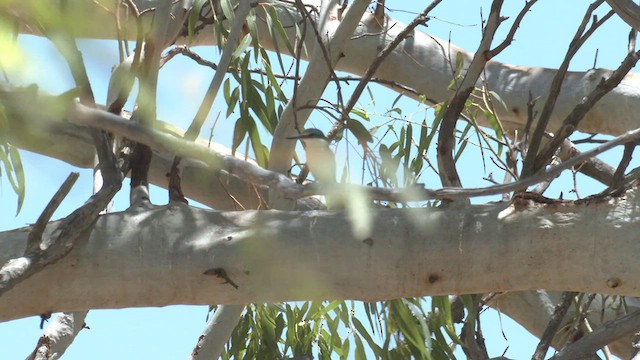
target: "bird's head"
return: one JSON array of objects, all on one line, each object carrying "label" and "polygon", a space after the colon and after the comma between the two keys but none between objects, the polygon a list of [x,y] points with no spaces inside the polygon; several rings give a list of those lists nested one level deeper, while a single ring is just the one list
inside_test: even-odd
[{"label": "bird's head", "polygon": [[289,139],[299,139],[305,143],[310,142],[316,142],[313,140],[323,141],[327,143],[330,141],[328,139],[321,130],[314,128],[309,128],[304,130],[301,134],[295,136],[287,137]]}]

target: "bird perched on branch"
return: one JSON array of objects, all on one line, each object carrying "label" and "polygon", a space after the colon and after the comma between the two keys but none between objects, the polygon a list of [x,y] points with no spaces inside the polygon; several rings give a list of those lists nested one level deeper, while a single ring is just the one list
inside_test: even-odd
[{"label": "bird perched on branch", "polygon": [[325,195],[326,205],[328,209],[336,210],[344,207],[342,203],[339,199],[336,177],[336,166],[335,155],[329,146],[330,142],[323,132],[314,128],[310,128],[304,130],[300,135],[288,137],[288,139],[297,139],[301,140],[304,146],[306,154],[306,164],[316,180],[322,187],[325,191]]},{"label": "bird perched on branch", "polygon": [[310,171],[318,182],[325,185],[330,185],[336,183],[336,167],[335,156],[329,145],[329,141],[322,131],[314,128],[310,128],[304,130],[300,135],[288,137],[288,139],[299,139],[303,142],[306,154],[306,164]]}]

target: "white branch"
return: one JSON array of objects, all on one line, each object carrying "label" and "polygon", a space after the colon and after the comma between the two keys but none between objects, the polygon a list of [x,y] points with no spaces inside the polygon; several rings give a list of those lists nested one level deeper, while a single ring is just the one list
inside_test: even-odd
[{"label": "white branch", "polygon": [[199,338],[195,348],[190,357],[190,360],[205,359],[218,359],[223,351],[226,344],[237,324],[245,308],[245,305],[220,305],[208,321],[205,329]]},{"label": "white branch", "polygon": [[[579,205],[540,205],[520,203],[517,209],[503,205],[468,206],[462,209],[425,209],[405,210],[377,209],[371,212],[374,236],[362,239],[353,237],[350,223],[341,212],[279,212],[275,211],[211,212],[179,205],[138,212],[122,212],[102,216],[91,234],[63,259],[21,283],[3,296],[0,305],[0,321],[55,311],[75,311],[91,308],[117,308],[177,304],[237,304],[317,299],[353,299],[371,301],[402,297],[526,290],[542,288],[640,296],[640,282],[634,272],[640,248],[634,236],[640,229],[637,213],[640,199],[633,191],[626,199]],[[22,229],[0,233],[0,263],[19,256],[26,245],[27,230]],[[221,276],[202,275],[208,269]]]},{"label": "white branch", "polygon": [[[451,94],[447,87],[452,77],[451,58],[455,64],[456,54],[461,53],[468,65],[472,54],[448,42],[416,30],[414,36],[406,40],[381,64],[376,73],[376,77],[392,81],[414,89],[436,102],[447,100]],[[510,130],[523,128],[526,121],[526,106],[530,92],[535,96],[540,96],[536,110],[544,104],[549,87],[556,71],[552,69],[509,65],[492,61],[486,68],[487,83],[489,88],[498,93],[507,105],[507,109],[497,108],[498,114],[506,129]],[[640,113],[640,74],[629,74],[617,88],[603,98],[587,115],[580,125],[580,130],[587,132],[617,135],[638,127],[638,121],[635,114]],[[391,18],[382,30],[373,14],[366,13],[343,52],[344,56],[336,65],[336,70],[362,75],[378,54],[378,47],[383,47],[399,34],[405,26]],[[568,72],[549,125],[551,131],[555,131],[578,102],[595,87],[602,77],[610,75],[610,70],[595,69],[585,72]],[[69,4],[68,11],[86,12],[86,20],[77,29],[79,37],[116,39],[116,28],[112,16],[88,0],[77,0]],[[288,33],[289,39],[295,39],[296,26],[292,23],[304,20],[295,9],[283,3],[275,1],[263,6],[273,6]],[[258,7],[257,26],[260,45],[269,50],[276,50],[262,10]],[[210,24],[196,32],[191,45],[211,45],[216,43],[216,36]],[[23,15],[21,33],[32,33],[37,27],[29,28],[28,15]],[[134,0],[141,10],[155,7],[155,1]],[[335,13],[325,25],[329,28],[336,28],[340,20]],[[310,50],[314,46],[316,39],[308,35],[306,45]],[[188,39],[186,32],[178,37],[177,44],[187,43]],[[304,0],[305,4],[319,6],[320,0]],[[136,29],[132,21],[127,25],[129,29]],[[284,43],[280,43],[279,49],[286,52]],[[14,13],[19,14],[22,8],[16,8]],[[103,6],[108,7],[114,6],[109,2]],[[128,36],[135,37],[134,31]]]}]

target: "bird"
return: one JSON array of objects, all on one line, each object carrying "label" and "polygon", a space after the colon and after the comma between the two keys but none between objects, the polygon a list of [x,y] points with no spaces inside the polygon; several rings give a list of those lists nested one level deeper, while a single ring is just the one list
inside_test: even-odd
[{"label": "bird", "polygon": [[336,168],[335,155],[329,146],[330,142],[321,130],[314,128],[307,128],[299,135],[287,137],[289,139],[298,139],[303,143],[306,154],[306,164],[316,180],[321,184],[327,186],[331,186],[336,183]]}]

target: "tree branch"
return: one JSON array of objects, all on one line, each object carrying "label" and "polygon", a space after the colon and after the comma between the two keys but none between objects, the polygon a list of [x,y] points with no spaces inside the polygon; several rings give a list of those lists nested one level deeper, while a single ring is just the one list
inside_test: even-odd
[{"label": "tree branch", "polygon": [[[562,205],[562,211],[557,210],[557,205],[521,204],[520,211],[504,204],[463,207],[459,209],[372,209],[372,237],[360,238],[353,235],[351,221],[339,212],[207,211],[178,204],[134,212],[129,211],[101,216],[94,226],[81,234],[81,242],[67,256],[3,295],[0,305],[0,321],[54,311],[76,311],[89,308],[112,308],[180,304],[236,304],[317,299],[353,299],[369,301],[402,297],[555,288],[577,291],[640,296],[640,280],[627,270],[635,264],[640,245],[631,234],[637,233],[640,223],[635,213],[640,206],[640,195],[631,190],[624,199],[576,205]],[[17,257],[25,250],[27,234],[23,229],[0,233],[0,261]],[[202,272],[215,268],[223,269],[239,289]],[[57,291],[44,296],[29,296],[56,281]],[[61,221],[47,227],[47,233],[59,230]],[[462,228],[459,223],[462,216],[474,225]],[[315,253],[311,261],[300,253]],[[612,222],[611,213],[619,214]],[[497,262],[495,252],[502,254]]]},{"label": "tree branch", "polygon": [[609,321],[583,337],[574,343],[568,346],[552,358],[554,360],[560,360],[579,359],[587,357],[594,353],[606,345],[622,337],[635,333],[640,327],[640,310],[637,310],[632,313],[614,320]]},{"label": "tree branch", "polygon": [[[358,0],[350,5],[343,19],[333,30],[327,46],[329,50],[330,60],[328,64],[323,56],[320,46],[316,46],[306,72],[301,81],[294,98],[289,101],[282,114],[274,133],[272,145],[270,152],[269,169],[284,174],[290,168],[296,143],[285,138],[296,134],[294,129],[303,127],[313,109],[307,107],[300,109],[294,107],[296,103],[312,107],[317,103],[329,81],[334,66],[343,55],[343,49],[349,41],[368,6],[368,1]],[[275,208],[287,208],[288,204],[276,199],[277,192],[270,196],[270,205]],[[282,202],[281,206],[277,205]]]}]

